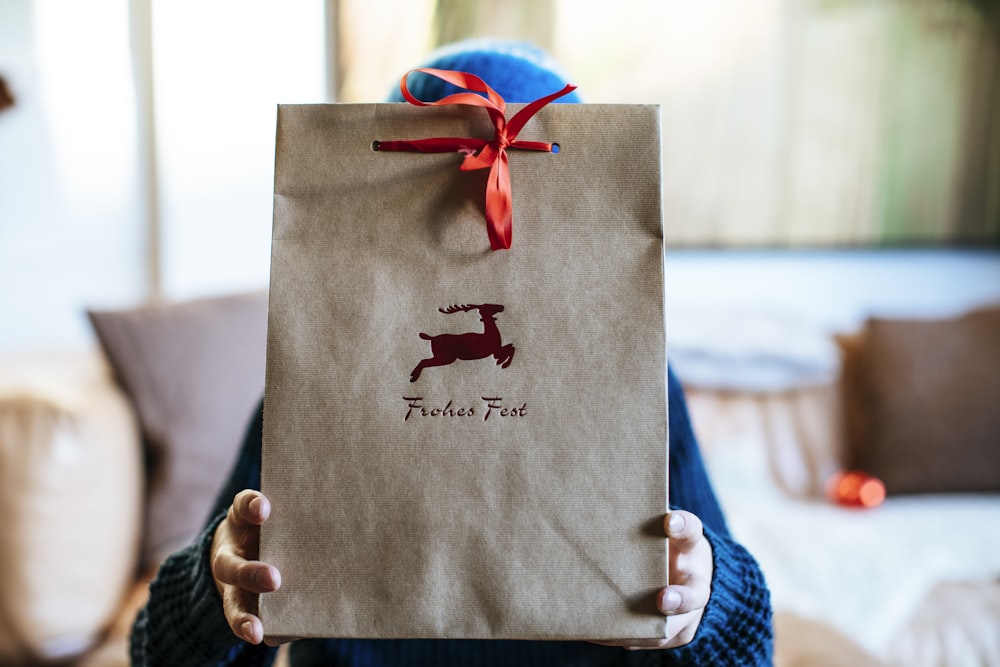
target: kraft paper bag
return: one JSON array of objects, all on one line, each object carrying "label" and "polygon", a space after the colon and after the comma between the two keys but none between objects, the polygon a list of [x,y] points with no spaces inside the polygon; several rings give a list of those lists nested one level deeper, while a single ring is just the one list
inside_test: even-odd
[{"label": "kraft paper bag", "polygon": [[663,637],[665,625],[654,598],[667,581],[667,543],[661,525],[667,506],[667,414],[663,310],[659,109],[651,105],[550,105],[529,120],[518,138],[559,143],[560,152],[509,151],[514,231],[510,250],[492,251],[484,220],[485,171],[459,171],[463,155],[376,151],[372,142],[430,137],[492,137],[488,114],[471,107],[420,108],[399,104],[280,106],[278,116],[262,471],[262,489],[274,508],[261,533],[261,559],[281,569],[282,589],[260,597],[260,612],[267,635],[277,637],[589,639]]}]

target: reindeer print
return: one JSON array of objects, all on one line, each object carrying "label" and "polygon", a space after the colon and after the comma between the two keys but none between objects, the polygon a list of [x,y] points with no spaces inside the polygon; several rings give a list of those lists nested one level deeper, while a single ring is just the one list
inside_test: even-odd
[{"label": "reindeer print", "polygon": [[493,356],[500,368],[507,368],[510,364],[516,348],[511,344],[503,345],[500,333],[497,327],[495,316],[505,309],[501,304],[470,304],[468,305],[454,305],[438,310],[442,313],[448,314],[478,310],[485,330],[481,333],[443,334],[433,336],[423,333],[418,334],[420,338],[430,341],[432,357],[420,361],[411,373],[410,381],[415,382],[425,368],[450,364],[457,360],[474,360]]}]

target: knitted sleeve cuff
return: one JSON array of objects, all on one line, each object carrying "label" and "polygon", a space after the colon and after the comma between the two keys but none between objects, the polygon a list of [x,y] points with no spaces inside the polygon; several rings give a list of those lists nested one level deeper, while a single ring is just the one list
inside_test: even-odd
[{"label": "knitted sleeve cuff", "polygon": [[693,642],[673,650],[667,665],[713,665],[719,667],[745,667],[770,666],[772,662],[773,640],[772,615],[769,592],[761,570],[753,557],[742,546],[731,540],[722,538],[706,527],[705,534],[712,547],[714,568],[711,595]]},{"label": "knitted sleeve cuff", "polygon": [[[220,598],[211,574],[210,560],[211,546],[216,528],[226,515],[221,514],[209,522],[195,543],[169,557],[161,566],[150,586],[150,600],[133,629],[133,664],[182,666],[223,665],[241,666],[270,664],[276,650],[265,646],[251,646],[233,635],[224,615]],[[141,661],[135,661],[135,654],[140,642],[146,654]]]}]

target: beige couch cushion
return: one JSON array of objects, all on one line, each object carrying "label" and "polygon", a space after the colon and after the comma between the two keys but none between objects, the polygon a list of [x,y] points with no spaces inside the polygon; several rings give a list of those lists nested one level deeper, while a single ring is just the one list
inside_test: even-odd
[{"label": "beige couch cushion", "polygon": [[774,617],[775,646],[774,667],[888,667],[888,665],[869,653],[846,635],[824,621],[786,612],[777,612]]},{"label": "beige couch cushion", "polygon": [[0,538],[0,664],[8,666],[78,654],[95,642],[133,580],[141,530],[141,466],[138,429],[129,401],[113,383],[108,369],[97,349],[79,353],[0,359],[0,516],[4,517]]}]

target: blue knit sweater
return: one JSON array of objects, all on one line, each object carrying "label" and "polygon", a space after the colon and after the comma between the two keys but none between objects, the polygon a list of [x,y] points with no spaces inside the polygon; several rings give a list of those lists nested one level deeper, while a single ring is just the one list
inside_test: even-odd
[{"label": "blue knit sweater", "polygon": [[[356,667],[422,666],[441,665],[492,667],[651,665],[759,667],[772,664],[771,612],[768,591],[760,569],[750,554],[733,540],[709,481],[690,422],[682,390],[674,375],[669,372],[670,482],[670,506],[691,511],[700,517],[713,550],[714,570],[711,597],[694,640],[685,647],[655,651],[629,651],[582,642],[451,640],[304,640],[291,645],[290,659],[293,667],[328,665]],[[227,625],[209,567],[209,553],[213,534],[237,491],[260,486],[261,415],[259,410],[249,429],[239,458],[219,498],[212,516],[197,542],[171,556],[161,567],[150,587],[150,600],[135,621],[131,638],[131,656],[135,667],[247,667],[271,665],[276,651],[272,647],[249,645],[234,636]]]}]

